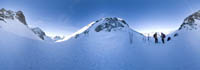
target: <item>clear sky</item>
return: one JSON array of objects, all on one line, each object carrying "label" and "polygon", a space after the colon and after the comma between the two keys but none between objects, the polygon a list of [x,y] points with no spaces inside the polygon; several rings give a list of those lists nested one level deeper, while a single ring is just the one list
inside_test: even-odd
[{"label": "clear sky", "polygon": [[35,27],[39,27],[45,31],[46,33],[54,35],[66,35],[70,34],[74,32],[93,21],[94,21],[103,17],[119,17],[123,19],[135,30],[142,32],[164,31],[169,31],[177,29],[183,21],[185,17],[198,10],[200,10],[200,0],[0,0],[0,7],[16,11],[21,9],[24,13],[26,17],[28,24]]}]

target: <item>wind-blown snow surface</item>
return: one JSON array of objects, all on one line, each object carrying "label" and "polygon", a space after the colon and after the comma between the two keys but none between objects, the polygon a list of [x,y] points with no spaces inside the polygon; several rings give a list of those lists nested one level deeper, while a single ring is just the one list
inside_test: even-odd
[{"label": "wind-blown snow surface", "polygon": [[[93,24],[80,33],[75,34],[75,36],[72,36],[69,40],[57,43],[48,42],[41,40],[37,39],[33,39],[22,35],[15,34],[15,33],[4,30],[4,25],[0,29],[0,69],[3,70],[199,70],[200,68],[200,46],[199,42],[200,40],[200,30],[190,30],[184,29],[178,30],[173,33],[168,35],[173,38],[164,44],[157,44],[153,43],[153,40],[147,41],[146,37],[135,31],[129,28],[121,19],[117,18],[109,18],[106,21],[102,20]],[[94,29],[100,25],[101,25],[100,29]],[[178,36],[173,37],[175,33],[178,33]],[[112,25],[105,23],[112,22]],[[33,33],[26,32],[25,33],[31,34]],[[103,25],[100,24],[105,24],[105,28]],[[5,23],[0,23],[1,24]]]},{"label": "wind-blown snow surface", "polygon": [[[166,44],[159,44],[133,43],[131,46],[129,42],[124,41],[120,39],[116,40],[111,37],[105,39],[111,41],[105,41],[100,38],[92,40],[89,40],[86,38],[74,40],[69,42],[60,44],[61,43],[54,44],[36,40],[15,36],[6,32],[0,31],[2,33],[0,39],[0,69],[5,70],[64,70],[62,69],[71,70],[135,70],[191,70],[198,70],[200,62],[199,61],[199,56],[200,51],[199,44],[194,42],[191,43],[187,35],[180,35],[171,41]],[[191,41],[199,41],[200,39],[195,38]]]}]

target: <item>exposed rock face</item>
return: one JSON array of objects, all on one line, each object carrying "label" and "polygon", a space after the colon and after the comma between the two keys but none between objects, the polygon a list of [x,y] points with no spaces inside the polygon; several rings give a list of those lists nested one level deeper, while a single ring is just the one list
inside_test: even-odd
[{"label": "exposed rock face", "polygon": [[27,25],[25,18],[25,17],[22,11],[15,12],[10,10],[7,10],[3,8],[1,9],[0,10],[0,21],[2,21],[6,22],[6,19],[10,19],[14,20],[15,18],[21,22],[25,25]]},{"label": "exposed rock face", "polygon": [[55,36],[53,39],[54,41],[63,40],[65,38],[60,36]]},{"label": "exposed rock face", "polygon": [[199,27],[200,23],[199,20],[200,22],[200,11],[198,11],[194,13],[186,18],[183,23],[179,29],[180,30],[184,28],[191,30],[195,29],[195,30]]},{"label": "exposed rock face", "polygon": [[0,10],[0,19],[6,21],[3,19],[14,19],[14,17],[15,13],[13,11],[9,10],[7,12],[7,10],[3,8],[1,9]]},{"label": "exposed rock face", "polygon": [[41,28],[35,27],[37,28],[31,28],[31,30],[43,40],[44,40],[44,36],[46,36],[45,32],[40,29]]},{"label": "exposed rock face", "polygon": [[106,35],[107,32],[109,34],[107,35],[112,35],[112,32],[115,37],[114,33],[115,34],[118,34],[115,36],[120,35],[124,35],[119,33],[125,33],[125,36],[129,37],[130,43],[133,43],[133,39],[135,35],[141,38],[143,38],[143,35],[135,31],[129,27],[129,26],[123,19],[115,17],[110,17],[108,18],[102,18],[89,24],[73,34],[71,36],[64,39],[63,40],[75,39],[79,39],[85,37],[89,37],[87,36],[93,37],[93,34],[95,37],[95,35],[99,36],[97,35]]},{"label": "exposed rock face", "polygon": [[26,25],[27,25],[25,18],[25,17],[22,11],[18,11],[17,13],[16,11],[16,16],[15,17],[21,22]]},{"label": "exposed rock face", "polygon": [[[0,10],[0,22],[2,22],[2,21],[6,23],[13,23],[8,25],[10,25],[14,26],[19,24],[18,28],[16,29],[20,29],[21,27],[22,31],[27,31],[29,34],[30,29],[31,31],[31,35],[33,33],[37,36],[43,40],[45,40],[50,39],[50,38],[46,36],[45,32],[43,31],[39,28],[38,27],[34,28],[30,28],[26,22],[25,16],[24,15],[22,11],[18,11],[16,12],[9,10],[7,10],[3,8],[1,9]],[[11,30],[15,31],[15,30],[11,28],[12,29],[8,29],[10,30],[13,31]],[[24,28],[25,25],[26,28]],[[22,33],[21,33],[22,35],[24,34]],[[1,25],[0,27],[1,29]]]},{"label": "exposed rock face", "polygon": [[128,24],[123,20],[119,18],[113,17],[115,18],[104,18],[97,21],[95,22],[98,23],[102,23],[96,27],[95,30],[97,32],[99,32],[103,30],[110,32],[112,29],[120,28],[119,29],[124,27],[127,26],[128,28]]}]

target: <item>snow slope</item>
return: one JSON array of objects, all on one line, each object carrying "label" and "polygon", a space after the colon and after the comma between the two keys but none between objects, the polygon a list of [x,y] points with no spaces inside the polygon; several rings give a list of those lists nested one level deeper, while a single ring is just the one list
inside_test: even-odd
[{"label": "snow slope", "polygon": [[1,9],[0,10],[0,30],[1,30],[12,33],[12,34],[28,38],[38,40],[43,39],[41,40],[47,39],[51,39],[46,36],[44,31],[43,31],[39,28],[30,28],[26,22],[25,17],[22,11],[18,11],[16,12],[9,10],[7,10],[3,8]]},{"label": "snow slope", "polygon": [[[0,31],[0,69],[3,70],[199,70],[200,68],[200,47],[199,40],[200,42],[199,32],[198,30],[180,29],[166,36],[173,38],[164,44],[158,43],[160,44],[154,44],[152,37],[150,41],[146,41],[146,37],[130,28],[127,23],[123,20],[119,18],[103,18],[92,23],[75,33],[70,37],[66,40],[55,43],[48,43],[44,41],[38,40],[32,37],[33,36],[40,38],[36,34],[32,34],[30,29],[25,29],[30,31],[25,32],[26,34],[30,34],[32,35],[21,35],[20,31],[25,31],[22,29],[15,33],[14,30],[8,31],[12,27],[3,21],[0,21],[1,26]],[[19,23],[12,21],[14,25],[16,23],[17,27],[23,28],[17,24]],[[36,29],[36,32],[41,30],[40,29]],[[200,24],[199,23],[195,21],[196,24]],[[44,34],[39,32],[38,34]],[[7,25],[9,27],[6,29]]]},{"label": "snow slope", "polygon": [[[100,25],[105,26],[103,25],[111,20],[100,20],[100,22],[93,23],[86,29],[81,33],[77,34],[73,37],[67,41],[66,41],[59,43],[59,45],[64,46],[68,46],[69,49],[71,54],[69,58],[71,58],[73,64],[67,64],[67,69],[73,68],[71,69],[76,70],[80,69],[91,70],[196,70],[200,69],[200,61],[198,60],[200,57],[198,54],[200,50],[199,46],[200,44],[198,43],[200,40],[199,35],[199,31],[178,30],[166,36],[172,38],[171,40],[166,42],[165,44],[159,43],[160,44],[155,44],[153,39],[152,36],[150,41],[148,41],[141,35],[135,31],[130,29],[128,26],[116,28],[109,30],[109,26],[107,26],[108,28],[103,28],[101,29],[103,30],[98,32],[94,30]],[[131,38],[129,32],[133,33]],[[134,40],[131,44],[130,40]],[[108,18],[112,20],[114,18]],[[116,21],[115,23],[121,21]],[[113,24],[113,22],[109,23]],[[160,37],[159,40],[160,42]]]},{"label": "snow slope", "polygon": [[[61,41],[67,41],[77,39],[88,38],[89,40],[89,38],[93,40],[105,42],[107,38],[109,42],[110,39],[116,39],[115,41],[121,40],[125,40],[126,42],[131,43],[136,42],[134,43],[141,42],[144,38],[145,37],[141,34],[137,32],[130,28],[129,27],[129,26],[123,19],[114,17],[112,18],[103,18],[89,24],[73,34],[69,37]],[[102,41],[103,39],[104,41]]]}]

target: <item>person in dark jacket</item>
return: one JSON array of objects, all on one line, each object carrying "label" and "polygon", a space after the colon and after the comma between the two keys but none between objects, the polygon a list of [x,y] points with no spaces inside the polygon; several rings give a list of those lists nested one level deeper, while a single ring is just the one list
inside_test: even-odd
[{"label": "person in dark jacket", "polygon": [[165,39],[166,35],[163,33],[161,33],[161,37],[163,45],[165,43]]},{"label": "person in dark jacket", "polygon": [[168,36],[167,41],[170,41],[171,39],[171,37],[169,37]]},{"label": "person in dark jacket", "polygon": [[158,43],[157,33],[156,32],[153,36],[155,40],[155,43]]}]

